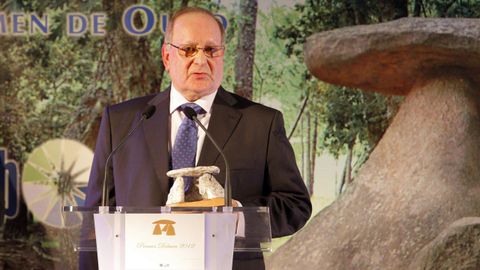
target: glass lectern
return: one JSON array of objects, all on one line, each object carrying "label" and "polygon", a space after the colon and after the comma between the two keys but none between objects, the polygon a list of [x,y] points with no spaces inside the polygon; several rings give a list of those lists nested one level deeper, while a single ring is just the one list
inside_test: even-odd
[{"label": "glass lectern", "polygon": [[129,207],[93,207],[65,206],[63,210],[66,225],[73,228],[70,232],[71,245],[75,251],[97,252],[99,269],[164,269],[196,269],[217,270],[232,269],[233,252],[271,252],[271,231],[269,209],[265,207],[154,207],[149,208]]}]

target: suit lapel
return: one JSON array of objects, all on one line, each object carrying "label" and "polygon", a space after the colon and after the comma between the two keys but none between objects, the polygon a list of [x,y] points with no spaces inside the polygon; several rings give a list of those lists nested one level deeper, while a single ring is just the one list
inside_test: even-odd
[{"label": "suit lapel", "polygon": [[[212,106],[212,115],[209,122],[208,130],[219,146],[223,149],[233,133],[242,115],[239,111],[235,110],[233,106],[236,102],[235,98],[232,96],[221,87],[218,91]],[[208,138],[205,138],[199,160],[198,165],[209,166],[215,164],[220,154]]]},{"label": "suit lapel", "polygon": [[149,103],[149,105],[156,105],[156,113],[149,119],[144,122],[143,129],[148,149],[157,178],[160,179],[160,184],[162,189],[168,191],[168,177],[165,175],[169,168],[169,155],[168,151],[169,133],[169,99],[170,87],[154,97]]}]

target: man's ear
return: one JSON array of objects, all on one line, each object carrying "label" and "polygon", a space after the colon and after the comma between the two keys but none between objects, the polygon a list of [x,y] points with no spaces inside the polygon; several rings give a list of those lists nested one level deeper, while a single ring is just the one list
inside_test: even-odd
[{"label": "man's ear", "polygon": [[164,43],[162,46],[162,58],[165,69],[168,73],[169,70],[170,62],[170,53],[167,49],[167,47],[168,45]]}]

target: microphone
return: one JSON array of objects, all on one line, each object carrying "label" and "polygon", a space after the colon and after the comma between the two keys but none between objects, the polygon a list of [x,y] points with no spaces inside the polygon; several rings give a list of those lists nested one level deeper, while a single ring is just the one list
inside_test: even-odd
[{"label": "microphone", "polygon": [[143,121],[152,117],[156,110],[156,108],[154,105],[150,105],[141,113],[141,118],[137,123],[121,141],[110,153],[108,156],[105,164],[104,175],[102,190],[102,201],[101,206],[107,206],[107,202],[109,201],[109,195],[107,191],[107,186],[108,166],[110,161],[112,157],[124,144],[127,140],[138,128]]},{"label": "microphone", "polygon": [[217,150],[221,155],[225,163],[226,176],[225,177],[225,192],[224,197],[225,203],[227,207],[231,207],[232,205],[231,183],[230,180],[230,167],[227,159],[221,148],[218,145],[202,123],[197,119],[197,114],[193,108],[187,106],[183,110],[184,114],[191,120],[195,121],[203,130]]}]

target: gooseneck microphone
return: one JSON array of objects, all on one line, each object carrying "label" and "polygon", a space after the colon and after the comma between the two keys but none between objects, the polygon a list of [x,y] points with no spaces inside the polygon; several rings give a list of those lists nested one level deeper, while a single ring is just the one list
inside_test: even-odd
[{"label": "gooseneck microphone", "polygon": [[150,105],[141,113],[141,118],[137,123],[121,141],[115,148],[111,151],[106,160],[104,172],[104,176],[102,190],[102,201],[101,206],[107,206],[107,204],[109,200],[109,195],[107,191],[107,186],[108,166],[110,161],[112,157],[116,152],[116,151],[122,147],[127,140],[138,128],[143,121],[152,117],[156,110],[156,108],[154,105]]},{"label": "gooseneck microphone", "polygon": [[190,107],[186,106],[183,110],[184,114],[191,120],[195,121],[203,130],[217,150],[221,155],[225,163],[225,171],[226,169],[225,176],[225,192],[224,197],[225,203],[227,207],[231,207],[232,205],[232,195],[231,190],[230,173],[230,169],[228,161],[224,153],[202,123],[197,119],[197,114],[195,110]]}]

